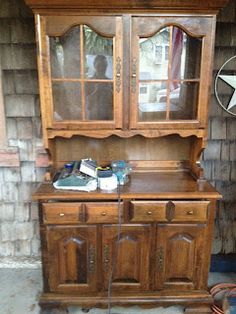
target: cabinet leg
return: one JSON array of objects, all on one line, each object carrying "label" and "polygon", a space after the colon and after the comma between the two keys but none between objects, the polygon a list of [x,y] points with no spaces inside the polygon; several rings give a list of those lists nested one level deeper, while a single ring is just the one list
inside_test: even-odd
[{"label": "cabinet leg", "polygon": [[186,307],[184,313],[187,314],[210,314],[214,313],[212,311],[212,309],[210,305],[208,306],[200,306],[190,307]]}]

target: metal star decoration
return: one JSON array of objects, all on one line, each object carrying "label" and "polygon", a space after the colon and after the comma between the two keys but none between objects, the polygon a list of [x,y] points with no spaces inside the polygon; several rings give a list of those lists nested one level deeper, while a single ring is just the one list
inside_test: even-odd
[{"label": "metal star decoration", "polygon": [[226,82],[229,85],[234,88],[234,92],[227,107],[227,110],[229,110],[235,106],[236,106],[236,76],[234,75],[219,75],[219,78]]}]

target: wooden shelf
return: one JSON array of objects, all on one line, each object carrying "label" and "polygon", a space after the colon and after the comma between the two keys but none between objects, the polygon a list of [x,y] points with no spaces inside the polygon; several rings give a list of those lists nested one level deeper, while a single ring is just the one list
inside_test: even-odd
[{"label": "wooden shelf", "polygon": [[[188,172],[158,172],[156,173],[132,173],[130,180],[125,186],[121,186],[120,190],[121,198],[126,199],[136,198],[137,199],[184,199],[217,199],[221,198],[220,194],[206,181],[197,182]],[[109,200],[118,199],[118,191],[105,192],[98,189],[97,191],[91,192],[71,191],[55,190],[51,183],[43,183],[38,188],[33,195],[33,200],[62,200],[60,201],[69,200]]]}]

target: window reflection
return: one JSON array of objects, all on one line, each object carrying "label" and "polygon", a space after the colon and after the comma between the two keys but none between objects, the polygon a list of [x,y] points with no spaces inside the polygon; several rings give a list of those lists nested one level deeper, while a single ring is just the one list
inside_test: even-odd
[{"label": "window reflection", "polygon": [[[86,85],[86,118],[90,120],[112,120],[113,112],[113,90],[112,83],[106,82],[88,82]],[[109,78],[106,75],[108,64],[106,56],[102,55],[97,55],[94,60],[93,67],[94,65],[94,72],[91,79],[101,80],[102,79],[104,80]]]},{"label": "window reflection", "polygon": [[199,81],[200,73],[200,67],[202,43],[202,38],[195,38],[185,33],[181,28],[174,26],[169,26],[164,28],[150,38],[139,38],[139,80],[140,84],[139,95],[139,121],[150,121],[168,119],[168,117],[175,119],[191,119],[196,117],[196,109],[198,98],[198,84],[190,83],[190,81]]},{"label": "window reflection", "polygon": [[52,75],[53,78],[80,78],[80,29],[78,25],[60,37],[50,37],[50,59]]},{"label": "window reflection", "polygon": [[82,106],[81,93],[81,84],[76,82],[54,82],[52,86],[53,95],[54,111],[54,119],[58,121],[66,120],[70,120],[81,119]]}]

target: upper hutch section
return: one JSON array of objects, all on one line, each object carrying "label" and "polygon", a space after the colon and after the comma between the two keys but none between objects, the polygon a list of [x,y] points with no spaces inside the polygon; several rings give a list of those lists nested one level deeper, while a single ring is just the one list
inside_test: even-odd
[{"label": "upper hutch section", "polygon": [[95,0],[97,1],[89,0],[25,0],[26,4],[30,6],[33,10],[50,9],[66,9],[70,10],[81,9],[106,9],[114,11],[115,9],[120,10],[136,10],[140,9],[145,10],[161,10],[174,12],[172,11],[176,10],[183,11],[192,13],[198,11],[217,11],[227,4],[228,0],[128,0]]},{"label": "upper hutch section", "polygon": [[206,134],[208,106],[211,84],[211,76],[214,45],[215,19],[217,11],[228,1],[174,1],[148,0],[142,1],[74,0],[26,0],[27,4],[33,8],[36,17],[41,108],[44,134],[46,140],[59,136],[71,138],[74,134],[100,138],[116,135],[126,137],[140,134],[149,138],[173,134],[203,138]]}]

